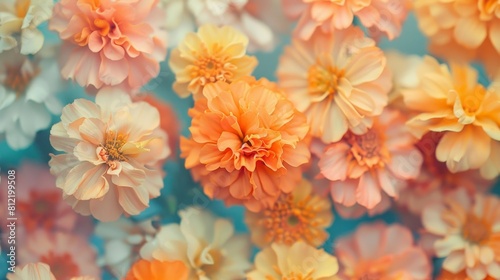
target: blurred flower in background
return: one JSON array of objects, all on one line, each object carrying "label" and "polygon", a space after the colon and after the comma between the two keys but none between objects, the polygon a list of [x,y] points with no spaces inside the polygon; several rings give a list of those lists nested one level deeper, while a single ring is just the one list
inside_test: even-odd
[{"label": "blurred flower in background", "polygon": [[127,275],[123,280],[164,280],[168,279],[183,280],[187,280],[189,275],[189,271],[184,263],[180,261],[162,261],[154,260],[150,261],[144,260],[138,260],[132,267]]}]

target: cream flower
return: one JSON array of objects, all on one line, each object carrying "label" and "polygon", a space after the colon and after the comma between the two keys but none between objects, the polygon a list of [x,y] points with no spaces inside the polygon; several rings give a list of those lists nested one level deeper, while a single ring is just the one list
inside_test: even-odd
[{"label": "cream flower", "polygon": [[48,20],[52,15],[52,9],[54,5],[53,0],[3,0],[0,4],[0,54],[4,51],[12,49],[20,44],[20,54],[34,54],[41,50],[44,42],[44,38],[43,33],[37,28],[40,24]]},{"label": "cream flower", "polygon": [[251,267],[249,260],[250,252],[250,242],[247,236],[239,235],[233,235],[235,229],[229,220],[217,218],[210,213],[201,209],[192,207],[179,212],[181,219],[180,224],[169,224],[162,227],[154,239],[144,245],[140,253],[143,258],[150,261],[154,260],[165,261],[182,261],[190,270],[189,280],[196,280],[243,279],[245,271]]},{"label": "cream flower", "polygon": [[187,0],[160,0],[159,5],[166,12],[165,19],[166,21],[165,26],[168,31],[168,41],[169,47],[176,47],[188,33],[196,30],[196,24],[193,16],[187,6]]},{"label": "cream flower", "polygon": [[16,268],[15,273],[11,273],[7,274],[7,280],[56,280],[55,276],[51,273],[50,268],[47,264],[40,262],[36,263],[30,263],[20,267]]},{"label": "cream flower", "polygon": [[128,94],[116,89],[103,89],[96,95],[96,103],[86,100],[78,99],[63,109],[61,121],[52,127],[50,139],[52,146],[64,154],[52,155],[49,163],[52,172],[57,178],[56,184],[58,188],[62,189],[66,200],[78,212],[84,215],[92,215],[99,220],[106,221],[116,220],[123,212],[127,215],[137,215],[149,206],[150,198],[158,197],[163,186],[162,171],[153,168],[157,162],[167,157],[170,152],[167,143],[167,134],[159,128],[160,120],[158,110],[145,102],[132,103]]}]

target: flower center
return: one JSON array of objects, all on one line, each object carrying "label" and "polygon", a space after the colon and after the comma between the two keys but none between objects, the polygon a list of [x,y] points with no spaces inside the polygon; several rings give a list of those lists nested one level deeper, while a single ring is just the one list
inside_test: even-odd
[{"label": "flower center", "polygon": [[464,89],[461,88],[457,90],[460,94],[460,100],[462,104],[462,107],[464,111],[467,115],[471,116],[475,115],[477,111],[481,105],[483,101],[487,91],[482,85],[477,85],[473,91],[468,92]]},{"label": "flower center", "polygon": [[481,244],[487,241],[491,234],[491,225],[485,220],[480,218],[473,214],[468,214],[466,221],[463,227],[463,237],[473,243]]},{"label": "flower center", "polygon": [[308,82],[309,92],[314,95],[319,95],[320,101],[327,97],[335,94],[337,90],[339,81],[345,75],[345,71],[342,69],[338,69],[335,67],[330,66],[324,67],[318,64],[315,64],[309,68],[308,73]]},{"label": "flower center", "polygon": [[311,275],[314,271],[314,270],[306,274],[304,274],[300,272],[293,271],[288,274],[290,275],[284,276],[283,276],[281,280],[314,280]]},{"label": "flower center", "polygon": [[57,205],[60,200],[59,194],[56,192],[42,192],[34,190],[29,193],[30,199],[27,201],[19,201],[18,206],[19,212],[22,217],[23,223],[26,229],[29,231],[35,230],[37,227],[41,226],[47,229],[49,229],[53,227],[54,222],[57,217]]},{"label": "flower center", "polygon": [[101,159],[105,161],[109,164],[111,164],[115,161],[126,161],[127,159],[122,153],[121,149],[127,140],[126,136],[122,134],[118,134],[113,131],[109,131],[106,135],[104,143],[101,146],[102,149],[98,152]]},{"label": "flower center", "polygon": [[26,89],[30,83],[41,71],[33,65],[27,58],[24,62],[14,66],[12,65],[6,65],[6,77],[4,81],[4,85],[8,88],[15,92],[17,98],[21,97],[25,92]]},{"label": "flower center", "polygon": [[[213,83],[217,81],[228,81],[233,77],[232,71],[236,70],[236,67],[230,63],[226,63],[221,59],[215,56],[211,56],[207,54],[199,56],[197,60],[195,61],[190,74],[193,79],[197,79],[200,85],[204,86],[208,83]],[[213,47],[217,49],[217,46]]]},{"label": "flower center", "polygon": [[213,277],[220,269],[222,265],[223,261],[223,256],[220,250],[213,249],[211,250],[210,250],[208,254],[210,255],[213,261],[213,264],[205,264],[200,267],[200,271],[198,274],[201,276],[205,275],[209,277]]},{"label": "flower center", "polygon": [[31,0],[17,0],[15,4],[15,6],[16,16],[19,18],[24,18],[26,15],[28,11],[31,4]]},{"label": "flower center", "polygon": [[60,254],[56,254],[52,251],[45,255],[40,258],[41,262],[45,263],[50,266],[51,271],[54,275],[56,279],[68,279],[79,276],[80,273],[79,268],[74,261],[71,255],[67,253]]},{"label": "flower center", "polygon": [[382,167],[386,164],[384,162],[389,159],[389,154],[386,148],[381,144],[385,141],[380,134],[376,133],[372,128],[368,132],[362,135],[358,135],[348,132],[345,137],[347,143],[351,146],[349,158],[351,159],[355,159],[357,163],[362,166],[368,166],[369,168],[378,167]]}]

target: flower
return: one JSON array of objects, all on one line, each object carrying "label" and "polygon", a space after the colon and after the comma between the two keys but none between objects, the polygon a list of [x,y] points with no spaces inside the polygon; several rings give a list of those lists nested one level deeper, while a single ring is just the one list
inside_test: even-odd
[{"label": "flower", "polygon": [[439,142],[436,151],[436,156],[439,161],[445,162],[449,170],[454,173],[468,170],[481,168],[481,173],[486,179],[491,179],[498,175],[498,167],[490,167],[490,165],[500,166],[500,157],[492,155],[493,145],[497,145],[500,140],[500,118],[498,113],[500,109],[500,83],[492,83],[488,89],[477,83],[477,73],[472,67],[455,64],[451,64],[451,73],[448,67],[439,64],[434,58],[427,57],[419,70],[420,82],[418,88],[402,90],[405,103],[411,110],[416,110],[419,114],[408,121],[408,125],[414,135],[420,138],[429,131],[442,132],[443,136]]},{"label": "flower", "polygon": [[[100,223],[96,226],[95,235],[104,240],[104,254],[103,261],[108,270],[119,279],[121,279],[125,276],[136,259],[141,247],[147,242],[152,240],[157,231],[153,226],[151,218],[136,224],[129,219],[123,218],[123,217],[116,221],[107,223]],[[141,272],[143,265],[139,265],[138,268]]]},{"label": "flower", "polygon": [[331,225],[333,221],[333,216],[331,210],[331,202],[326,198],[312,193],[312,187],[311,183],[303,179],[294,189],[291,193],[281,195],[280,197],[272,207],[256,213],[246,211],[245,221],[251,233],[252,241],[261,248],[266,246],[273,242],[291,245],[297,241],[302,240],[315,247],[321,246],[328,239],[328,234],[325,229]]},{"label": "flower", "polygon": [[168,33],[168,41],[169,47],[175,47],[179,45],[179,44],[186,35],[188,33],[196,30],[196,24],[194,20],[194,17],[188,9],[186,0],[160,0],[159,5],[166,12],[165,19],[165,26]]},{"label": "flower", "polygon": [[[444,270],[443,269],[437,279],[438,280],[472,280],[472,279],[468,277],[465,270],[462,271],[458,273],[452,273],[448,271]],[[495,280],[495,279],[489,276],[485,276],[487,277],[482,280]]]},{"label": "flower", "polygon": [[194,107],[188,112],[193,119],[190,129],[192,135],[189,139],[181,138],[181,157],[186,158],[185,167],[190,169],[195,180],[200,181],[205,193],[211,198],[223,199],[227,204],[244,204],[250,211],[257,211],[264,207],[271,207],[281,194],[291,192],[301,178],[300,166],[309,160],[310,154],[305,139],[308,129],[305,117],[294,108],[293,104],[277,91],[263,81],[254,83],[243,80],[228,84],[223,82],[207,85],[203,92],[205,98],[197,100]]},{"label": "flower", "polygon": [[256,58],[245,54],[248,43],[248,38],[237,30],[229,26],[219,28],[213,25],[205,25],[200,27],[197,33],[189,32],[182,42],[171,53],[169,64],[176,77],[173,87],[174,91],[181,97],[187,97],[191,92],[195,99],[201,97],[203,88],[207,85],[219,81],[225,81],[229,83],[236,79],[250,74],[256,66],[257,62]]},{"label": "flower", "polygon": [[336,243],[336,253],[341,266],[340,275],[340,279],[377,279],[392,280],[401,279],[424,280],[431,279],[432,268],[429,260],[422,249],[415,245],[411,231],[403,226],[395,224],[391,225],[386,225],[382,223],[375,223],[373,224],[364,224],[357,228],[352,235],[338,239]]},{"label": "flower", "polygon": [[7,280],[28,280],[26,279],[33,280],[56,280],[55,276],[51,273],[50,268],[47,264],[39,262],[37,263],[30,263],[20,267],[17,267],[14,273],[7,274]]},{"label": "flower", "polygon": [[166,158],[170,152],[166,141],[167,135],[159,128],[160,120],[158,110],[145,102],[132,103],[128,95],[118,89],[103,89],[96,95],[96,103],[79,98],[63,109],[61,121],[53,126],[51,130],[50,142],[55,149],[64,153],[56,155],[51,154],[50,166],[52,174],[57,177],[56,184],[63,192],[65,199],[75,211],[84,215],[91,215],[102,221],[116,220],[123,212],[127,215],[136,215],[148,207],[150,198],[158,197],[163,186],[162,171],[152,168],[161,160]]},{"label": "flower", "polygon": [[64,42],[62,47],[61,58],[62,67],[61,72],[64,79],[73,79],[80,85],[84,87],[92,86],[98,89],[104,86],[116,86],[134,92],[158,75],[160,68],[159,62],[165,59],[167,50],[166,35],[164,28],[164,14],[161,8],[157,5],[158,0],[136,0],[124,1],[102,0],[62,0],[54,6],[54,15],[49,24],[50,29],[56,31]]},{"label": "flower", "polygon": [[62,105],[56,97],[56,93],[61,89],[61,81],[57,64],[53,61],[48,48],[47,49],[33,57],[24,56],[15,51],[4,52],[0,54],[0,119],[2,120],[0,124],[0,138],[6,138],[8,146],[15,150],[23,149],[31,145],[35,138],[37,132],[47,128],[51,122],[51,114],[60,114]]},{"label": "flower", "polygon": [[321,138],[326,143],[337,142],[349,130],[359,134],[365,133],[372,123],[371,117],[380,115],[388,100],[388,94],[392,86],[390,72],[386,66],[386,60],[382,51],[376,47],[374,41],[365,37],[360,29],[355,27],[329,35],[318,34],[306,42],[294,40],[291,46],[287,47],[280,61],[277,72],[278,84],[285,92],[288,98],[294,103],[298,110],[305,113],[311,128],[310,132],[313,136]]},{"label": "flower", "polygon": [[473,280],[483,279],[488,275],[496,279],[500,278],[500,234],[500,200],[495,196],[488,194],[477,194],[471,198],[464,189],[459,189],[446,196],[442,202],[427,206],[423,211],[422,222],[427,232],[438,237],[433,246],[437,257],[444,257],[443,268],[452,273],[458,273],[465,269],[467,276]]},{"label": "flower", "polygon": [[322,175],[331,181],[330,187],[332,199],[337,202],[349,207],[357,203],[371,210],[382,201],[381,191],[385,192],[388,196],[397,198],[400,189],[404,187],[406,180],[415,179],[419,174],[423,159],[418,149],[414,146],[415,140],[405,127],[405,119],[401,113],[387,109],[380,117],[374,120],[373,127],[364,134],[358,135],[350,132],[346,134],[342,140],[327,146],[320,157],[319,165]]},{"label": "flower", "polygon": [[101,275],[96,262],[96,252],[85,239],[79,236],[61,232],[49,233],[43,230],[39,230],[29,235],[22,245],[18,247],[18,257],[20,265],[37,262],[42,262],[50,267],[50,271],[52,272],[56,279],[68,279],[79,276],[83,274],[97,278]]},{"label": "flower", "polygon": [[315,31],[319,30],[326,33],[333,33],[337,30],[349,28],[353,23],[354,16],[357,16],[363,26],[367,27],[374,37],[379,37],[383,34],[391,40],[399,36],[403,24],[409,11],[411,4],[411,0],[282,0],[285,12],[290,18],[299,18],[298,24],[293,35],[300,39],[306,41],[312,37]]},{"label": "flower", "polygon": [[184,280],[188,280],[189,271],[185,264],[180,261],[159,261],[155,260],[151,261],[143,260],[138,260],[132,267],[127,275],[123,280],[163,280],[167,279]]},{"label": "flower", "polygon": [[11,50],[20,44],[20,53],[24,55],[34,54],[41,50],[44,42],[44,38],[43,34],[38,28],[39,25],[51,18],[52,14],[52,10],[54,5],[53,0],[4,0],[0,5],[0,22],[2,26],[0,29],[0,54],[4,51]]},{"label": "flower", "polygon": [[229,220],[214,217],[211,213],[195,207],[191,207],[178,212],[181,219],[180,224],[168,224],[162,227],[154,239],[143,246],[140,253],[142,258],[148,261],[182,261],[188,268],[190,273],[188,279],[239,279],[244,277],[244,273],[250,266],[249,258],[250,254],[250,242],[247,236],[241,235],[233,235],[235,229]]},{"label": "flower", "polygon": [[286,279],[300,279],[323,280],[331,280],[338,279],[334,276],[338,273],[338,263],[336,258],[328,254],[322,249],[317,249],[302,241],[298,241],[291,245],[273,243],[257,254],[255,258],[255,269],[246,274],[249,280],[256,280],[267,279],[271,280]]}]

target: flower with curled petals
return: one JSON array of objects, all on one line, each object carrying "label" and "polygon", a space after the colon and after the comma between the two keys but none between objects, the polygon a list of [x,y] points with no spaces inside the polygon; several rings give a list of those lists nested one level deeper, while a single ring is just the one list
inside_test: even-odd
[{"label": "flower with curled petals", "polygon": [[161,261],[155,260],[149,261],[141,259],[134,264],[129,271],[124,280],[165,280],[169,279],[176,280],[188,280],[189,271],[185,264],[180,261]]},{"label": "flower with curled petals", "polygon": [[258,211],[263,207],[271,207],[281,194],[291,192],[301,178],[300,166],[308,162],[310,155],[305,139],[308,129],[304,115],[295,110],[294,106],[281,93],[265,82],[250,82],[245,79],[228,84],[223,82],[207,85],[203,91],[204,98],[196,100],[194,108],[188,112],[193,119],[190,129],[192,135],[189,139],[181,138],[181,156],[186,159],[185,165],[191,172],[196,181],[200,181],[206,194],[210,197],[224,200],[228,204],[243,204],[251,211]]},{"label": "flower with curled petals", "polygon": [[164,28],[164,12],[157,4],[159,0],[131,0],[125,1],[103,0],[62,0],[54,6],[54,15],[49,24],[49,28],[59,33],[60,38],[64,41],[60,60],[62,64],[61,74],[65,78],[74,80],[83,87],[91,86],[98,89],[105,86],[117,86],[133,93],[152,79],[157,76],[160,70],[159,62],[165,59],[167,50],[166,35]]},{"label": "flower with curled petals", "polygon": [[137,215],[149,206],[150,198],[158,197],[163,186],[162,171],[154,168],[158,162],[166,158],[170,153],[167,143],[167,134],[159,128],[160,120],[158,110],[145,102],[132,103],[129,95],[119,90],[102,89],[97,95],[95,103],[87,100],[78,99],[63,109],[61,121],[53,126],[51,130],[50,142],[55,149],[64,153],[51,156],[50,165],[52,174],[56,176],[56,186],[62,190],[66,201],[79,213],[93,216],[102,221],[110,221],[118,219],[122,213],[129,215]]},{"label": "flower with curled petals", "polygon": [[23,266],[17,267],[15,273],[10,273],[6,275],[7,280],[56,280],[55,276],[51,273],[50,268],[47,264],[40,262],[35,263],[30,263]]},{"label": "flower with curled petals", "polygon": [[375,42],[364,36],[363,32],[358,28],[353,27],[330,35],[317,34],[307,42],[294,40],[291,46],[287,47],[280,61],[277,72],[278,83],[300,112],[304,112],[311,127],[312,136],[319,137],[326,143],[338,141],[349,130],[359,134],[365,133],[372,124],[372,117],[381,114],[388,101],[388,94],[392,86],[391,75],[386,65],[386,59],[381,49],[375,46]]},{"label": "flower with curled petals", "polygon": [[197,33],[189,32],[179,46],[173,50],[170,57],[169,64],[176,77],[173,87],[174,91],[181,97],[187,97],[190,93],[196,99],[202,96],[202,90],[206,85],[222,81],[229,83],[238,78],[250,75],[257,64],[256,58],[251,56],[246,56],[246,48],[248,44],[248,38],[231,26],[217,27],[213,25],[205,25],[200,27]]}]

